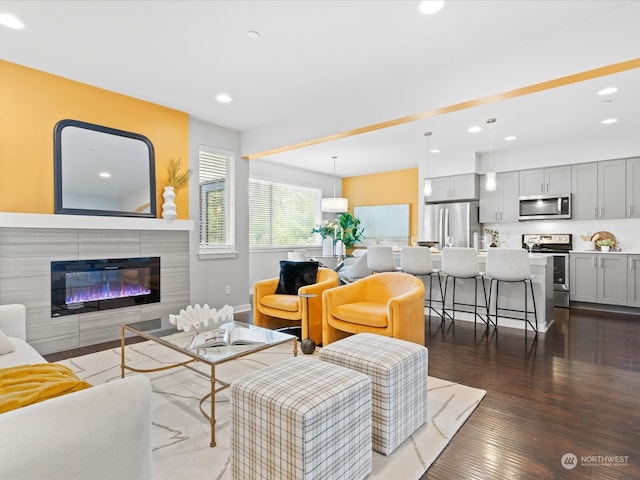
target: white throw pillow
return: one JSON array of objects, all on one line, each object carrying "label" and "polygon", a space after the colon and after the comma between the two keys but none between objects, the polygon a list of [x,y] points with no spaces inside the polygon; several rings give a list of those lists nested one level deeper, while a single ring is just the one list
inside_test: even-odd
[{"label": "white throw pillow", "polygon": [[9,353],[15,351],[15,347],[10,341],[6,335],[1,329],[0,332],[0,355],[3,354]]}]

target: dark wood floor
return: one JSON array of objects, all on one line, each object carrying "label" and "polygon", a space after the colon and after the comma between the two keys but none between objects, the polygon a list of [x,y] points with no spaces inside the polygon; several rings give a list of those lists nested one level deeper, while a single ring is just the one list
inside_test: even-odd
[{"label": "dark wood floor", "polygon": [[[504,328],[485,336],[482,328],[461,321],[443,331],[437,322],[432,322],[427,334],[430,375],[486,390],[488,394],[422,479],[640,479],[640,316],[591,312],[586,310],[555,309],[553,317],[558,319],[545,334],[539,335],[536,342],[524,341],[524,332]],[[607,459],[584,459],[599,465],[582,464],[582,457],[613,456],[627,457],[626,462],[603,466]],[[562,466],[561,459],[568,452],[577,456],[577,466],[569,471]]]},{"label": "dark wood floor", "polygon": [[[554,316],[557,321],[533,343],[531,334],[526,342],[524,332],[505,328],[488,333],[466,322],[448,323],[443,331],[438,320],[432,322],[427,333],[430,375],[487,390],[485,398],[422,479],[640,479],[640,316],[591,312],[584,310],[555,309]],[[116,346],[119,342],[110,343],[49,355],[46,359],[54,361]],[[627,462],[610,465],[581,465],[582,457],[627,456]],[[577,456],[577,466],[570,471],[562,466],[561,459],[568,452]]]}]

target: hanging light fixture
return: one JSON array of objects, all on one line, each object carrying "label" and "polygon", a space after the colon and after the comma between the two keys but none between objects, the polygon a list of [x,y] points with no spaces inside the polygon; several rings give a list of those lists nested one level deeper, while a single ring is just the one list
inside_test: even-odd
[{"label": "hanging light fixture", "polygon": [[423,134],[427,139],[427,146],[426,155],[425,170],[424,193],[424,197],[428,197],[432,196],[432,188],[431,181],[428,177],[428,173],[429,155],[430,151],[429,148],[430,140],[432,133],[431,131],[428,131]]},{"label": "hanging light fixture", "polygon": [[489,118],[486,123],[489,124],[490,137],[489,158],[489,169],[486,174],[485,191],[496,191],[496,173],[493,168],[493,126],[497,120],[494,118]]},{"label": "hanging light fixture", "polygon": [[342,212],[346,212],[348,209],[348,199],[344,198],[336,197],[336,189],[335,185],[336,181],[335,164],[337,157],[333,155],[333,197],[329,198],[323,198],[321,201],[321,210],[324,212],[331,212],[335,213]]}]

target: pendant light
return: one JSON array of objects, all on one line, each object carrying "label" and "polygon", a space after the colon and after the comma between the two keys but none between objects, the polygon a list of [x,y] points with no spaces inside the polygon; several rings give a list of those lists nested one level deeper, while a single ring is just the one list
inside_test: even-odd
[{"label": "pendant light", "polygon": [[430,151],[429,148],[430,140],[432,133],[431,131],[428,131],[423,134],[427,139],[427,146],[426,155],[425,170],[424,193],[424,197],[428,197],[432,196],[432,188],[431,181],[428,177],[428,173],[429,155]]},{"label": "pendant light", "polygon": [[323,198],[321,201],[321,210],[324,212],[330,212],[334,213],[345,212],[348,210],[348,199],[344,198],[336,197],[336,191],[335,184],[336,182],[335,165],[337,157],[333,155],[333,197],[329,198]]},{"label": "pendant light", "polygon": [[489,124],[490,137],[489,158],[490,162],[489,165],[489,169],[486,175],[485,191],[496,191],[496,173],[493,168],[493,126],[497,120],[494,118],[489,118],[486,123]]}]

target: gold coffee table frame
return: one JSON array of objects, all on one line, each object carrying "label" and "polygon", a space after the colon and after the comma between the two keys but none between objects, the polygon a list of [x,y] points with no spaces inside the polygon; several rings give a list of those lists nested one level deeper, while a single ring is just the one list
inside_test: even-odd
[{"label": "gold coffee table frame", "polygon": [[[124,378],[127,370],[139,373],[148,373],[161,371],[179,367],[185,367],[209,379],[210,383],[210,392],[201,399],[199,403],[200,412],[209,421],[211,428],[211,436],[210,447],[216,447],[215,434],[215,394],[229,388],[229,383],[216,379],[216,366],[291,341],[293,342],[293,356],[297,356],[298,342],[295,336],[235,321],[236,328],[249,328],[264,331],[270,341],[267,343],[237,346],[220,347],[192,350],[188,348],[192,338],[197,332],[184,332],[177,329],[165,319],[151,320],[121,325],[121,377]],[[126,365],[125,350],[126,331],[167,347],[186,356],[189,360],[151,369],[140,369]],[[191,365],[198,362],[207,365],[210,369],[209,375]],[[202,404],[210,398],[211,409],[210,414],[205,411]]]}]

